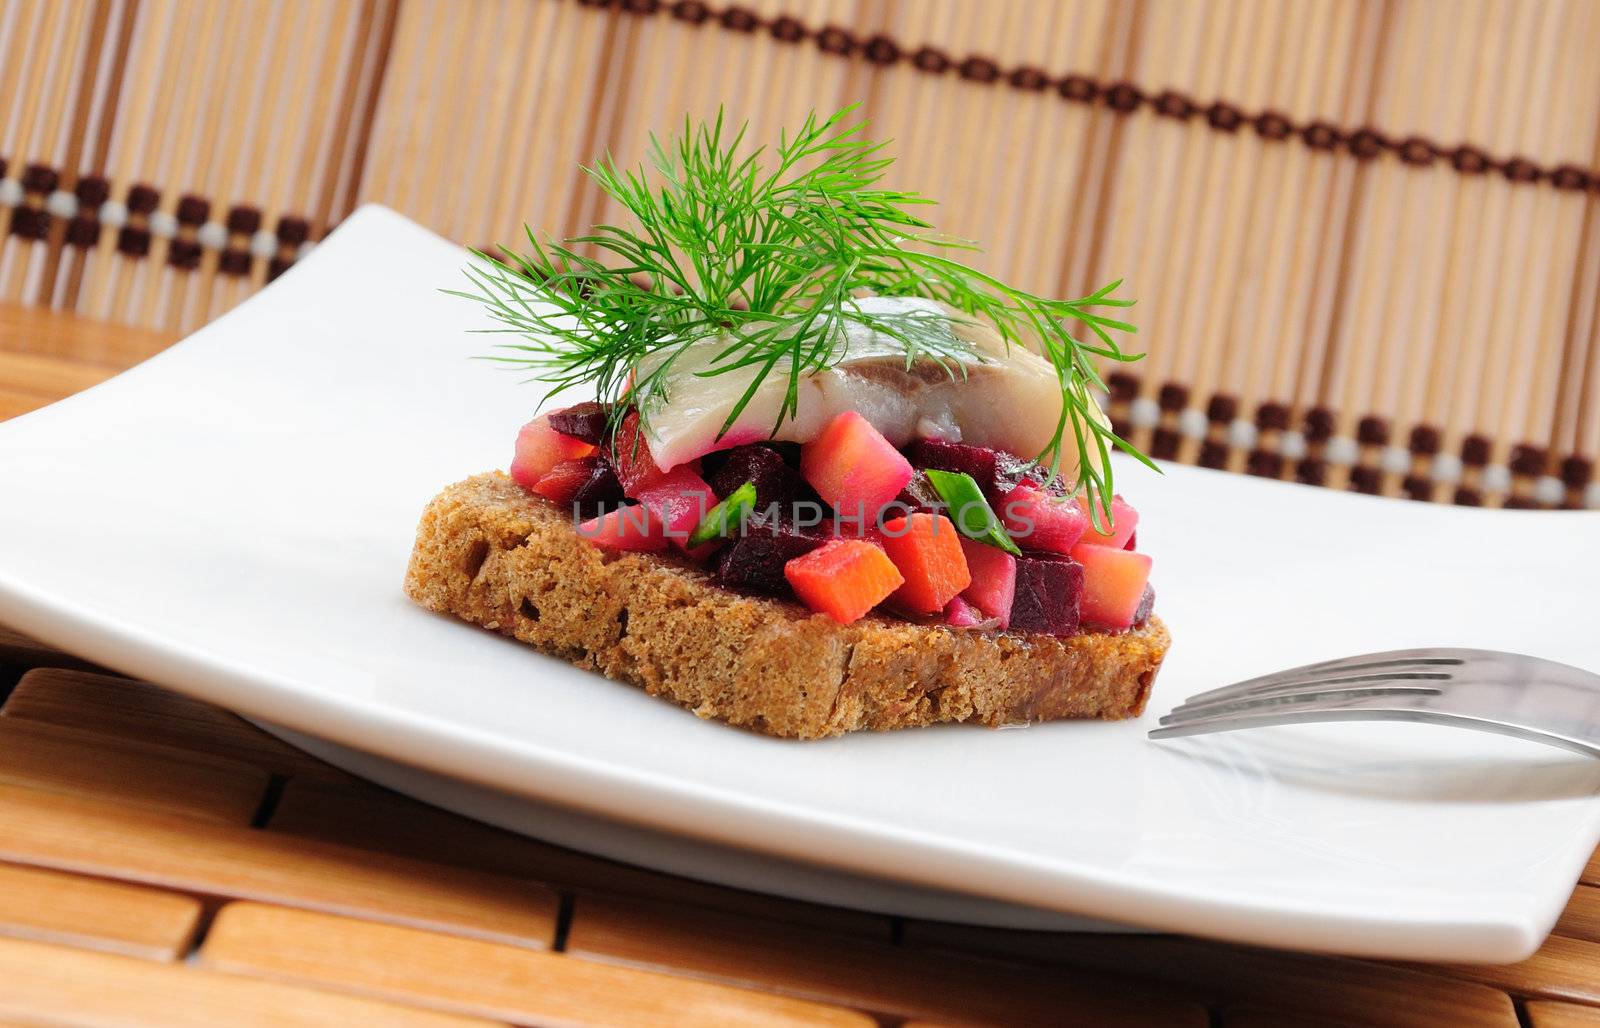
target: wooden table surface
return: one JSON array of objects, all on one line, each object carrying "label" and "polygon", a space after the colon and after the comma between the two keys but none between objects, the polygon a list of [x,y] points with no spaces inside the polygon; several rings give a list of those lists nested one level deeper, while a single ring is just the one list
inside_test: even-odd
[{"label": "wooden table surface", "polygon": [[[229,713],[95,668],[0,627],[0,1024],[176,1025],[301,1024],[707,1025],[712,1024],[1461,1025],[1600,1026],[1600,861],[1592,861],[1554,935],[1533,959],[1508,967],[1402,965],[1246,948],[1170,936],[1107,936],[991,930],[883,917],[739,892],[610,862],[488,828],[367,784],[290,748]],[[0,416],[15,415],[103,379],[165,346],[163,336],[0,306]]]}]

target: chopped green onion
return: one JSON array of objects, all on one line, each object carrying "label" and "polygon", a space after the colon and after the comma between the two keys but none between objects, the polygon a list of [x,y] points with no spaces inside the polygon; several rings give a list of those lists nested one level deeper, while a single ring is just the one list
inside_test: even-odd
[{"label": "chopped green onion", "polygon": [[752,481],[747,481],[707,512],[691,533],[688,542],[689,547],[693,548],[730,535],[740,527],[746,517],[754,508],[757,496],[755,485]]},{"label": "chopped green onion", "polygon": [[927,469],[924,473],[950,511],[955,525],[962,534],[977,541],[994,546],[1014,555],[1021,555],[1021,551],[1000,523],[976,482],[969,474]]}]

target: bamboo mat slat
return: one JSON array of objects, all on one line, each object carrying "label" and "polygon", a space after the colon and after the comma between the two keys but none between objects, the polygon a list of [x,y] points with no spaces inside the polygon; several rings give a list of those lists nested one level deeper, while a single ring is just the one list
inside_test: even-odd
[{"label": "bamboo mat slat", "polygon": [[[224,824],[249,825],[268,787],[268,774],[253,766],[229,759],[194,755],[190,751],[129,740],[114,740],[101,734],[0,715],[0,783],[70,792],[94,792],[133,806]],[[150,771],[158,763],[159,772]]]},{"label": "bamboo mat slat", "polygon": [[555,895],[535,884],[513,878],[432,865],[240,827],[211,824],[174,814],[153,814],[96,793],[69,793],[0,784],[0,860],[31,866],[62,869],[209,896],[230,896],[354,915],[534,948],[547,947],[554,936],[556,913]]},{"label": "bamboo mat slat", "polygon": [[376,1001],[345,993],[303,988],[270,981],[53,945],[0,939],[0,973],[10,983],[0,1009],[22,1024],[161,1025],[170,1028],[208,1028],[220,1024],[243,1026],[380,1024],[397,1028],[463,1028],[490,1025],[496,1022]]},{"label": "bamboo mat slat", "polygon": [[49,724],[93,734],[127,744],[154,744],[185,750],[202,750],[217,757],[259,767],[276,776],[330,777],[341,782],[352,778],[263,733],[238,716],[169,692],[130,687],[123,678],[99,674],[66,674],[26,653],[20,658],[34,667],[16,683],[0,717]]},{"label": "bamboo mat slat", "polygon": [[[383,202],[471,246],[516,242],[525,222],[546,235],[568,236],[619,212],[574,170],[605,152],[636,162],[649,136],[723,109],[762,140],[814,110],[855,101],[899,157],[896,181],[943,199],[940,228],[987,244],[978,264],[1040,291],[1077,295],[1120,276],[1136,307],[1146,362],[1111,369],[1111,411],[1122,430],[1156,456],[1337,488],[1474,505],[1599,507],[1600,403],[1600,6],[1586,0],[1217,0],[1074,0],[972,4],[954,0],[756,0],[747,5],[681,0],[478,0],[450,5],[378,0],[212,5],[180,0],[3,0],[0,100],[0,300],[58,309],[179,335],[217,316],[281,273],[361,201]],[[0,410],[10,416],[34,407],[14,370],[0,367]]]},{"label": "bamboo mat slat", "polygon": [[159,961],[175,961],[192,947],[202,919],[202,903],[188,896],[57,872],[0,864],[0,935],[10,938],[63,945]]},{"label": "bamboo mat slat", "polygon": [[[149,685],[102,673],[58,668],[71,660],[17,633],[0,630],[0,675],[22,675],[20,685],[0,676],[0,750],[11,752],[19,728],[113,752],[116,774],[89,774],[71,761],[9,757],[0,780],[0,1023],[149,1024],[551,1023],[607,1025],[706,1024],[1105,1024],[1554,1026],[1590,1024],[1600,1017],[1599,888],[1582,884],[1541,953],[1513,967],[1408,965],[1265,950],[1176,937],[1023,932],[828,912],[801,904],[671,878],[479,826],[349,778],[308,758],[286,763],[276,742],[229,715]],[[142,783],[154,794],[208,766],[225,794],[241,766],[251,768],[259,797],[249,827],[219,823],[209,806],[169,805],[160,813],[130,788]],[[59,728],[38,713],[80,706],[118,710],[135,732],[183,717],[186,733],[134,746],[91,714],[88,727]]]},{"label": "bamboo mat slat", "polygon": [[942,1019],[979,1023],[1012,1020],[1046,1023],[1066,1012],[1088,1024],[1206,1025],[1205,1009],[1186,995],[1145,982],[1119,981],[1113,976],[1084,976],[1060,970],[1047,977],[973,958],[913,953],[902,947],[845,940],[798,927],[775,931],[763,921],[648,902],[580,894],[566,940],[566,952],[579,957],[742,984],[758,983],[786,994],[862,1008],[891,1017]]},{"label": "bamboo mat slat", "polygon": [[1592,1008],[1557,1002],[1539,1001],[1526,1004],[1527,1022],[1530,1028],[1594,1028],[1600,1024],[1600,1013]]},{"label": "bamboo mat slat", "polygon": [[704,885],[687,879],[584,856],[456,816],[365,784],[333,784],[296,777],[288,781],[268,823],[272,831],[509,875],[531,875],[560,886],[658,900],[733,913],[758,913],[767,919],[824,929],[834,934],[886,941],[892,937],[892,923],[886,917]]},{"label": "bamboo mat slat", "polygon": [[386,999],[519,1023],[603,1024],[610,1023],[698,1026],[720,1024],[875,1026],[875,1020],[864,1014],[757,991],[626,969],[503,945],[322,914],[236,902],[221,911],[198,954],[201,966],[325,987],[356,989]]}]

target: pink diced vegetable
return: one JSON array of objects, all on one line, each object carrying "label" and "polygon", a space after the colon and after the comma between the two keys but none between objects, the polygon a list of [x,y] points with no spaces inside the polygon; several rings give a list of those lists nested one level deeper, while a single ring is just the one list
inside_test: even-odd
[{"label": "pink diced vegetable", "polygon": [[945,608],[944,615],[947,622],[953,626],[970,628],[982,624],[986,618],[978,609],[959,596],[951,599]]},{"label": "pink diced vegetable", "polygon": [[963,537],[961,545],[966,557],[971,576],[970,583],[960,597],[981,611],[984,617],[998,619],[1000,630],[1005,630],[1009,625],[1016,584],[1017,563],[1013,556],[995,547]]},{"label": "pink diced vegetable", "polygon": [[1084,565],[1084,589],[1081,604],[1081,616],[1083,621],[1107,628],[1122,629],[1133,625],[1144,597],[1152,565],[1150,555],[1103,545],[1086,543],[1075,548],[1071,557]]},{"label": "pink diced vegetable", "polygon": [[523,426],[517,436],[513,459],[509,469],[510,477],[526,488],[531,489],[560,462],[586,457],[596,452],[594,446],[560,432],[551,426],[549,414],[534,419]]},{"label": "pink diced vegetable", "polygon": [[[680,465],[638,490],[636,497],[642,505],[652,509],[665,524],[668,536],[676,547],[686,549],[690,534],[709,510],[718,503],[718,499],[708,484],[688,465]],[[690,555],[699,557],[707,554],[716,547],[709,543]]]},{"label": "pink diced vegetable", "polygon": [[651,508],[643,505],[635,505],[620,508],[580,524],[577,529],[580,536],[603,548],[621,551],[661,551],[669,545],[665,523]]},{"label": "pink diced vegetable", "polygon": [[1000,516],[1009,534],[1022,548],[1063,554],[1070,553],[1090,526],[1089,518],[1082,508],[1073,501],[1053,496],[1028,482],[1018,485],[1007,494],[1001,504]]},{"label": "pink diced vegetable", "polygon": [[[1138,512],[1122,500],[1120,495],[1112,498],[1111,509],[1113,525],[1111,531],[1107,533],[1098,532],[1092,523],[1088,527],[1079,541],[1083,543],[1107,546],[1118,548],[1126,548],[1133,537],[1138,523]],[[1080,509],[1088,516],[1086,501],[1080,496],[1077,501]]]},{"label": "pink diced vegetable", "polygon": [[880,510],[904,489],[913,476],[913,469],[904,456],[869,422],[858,412],[847,411],[839,415],[801,450],[801,473],[822,498],[848,517],[862,517],[875,520]]}]

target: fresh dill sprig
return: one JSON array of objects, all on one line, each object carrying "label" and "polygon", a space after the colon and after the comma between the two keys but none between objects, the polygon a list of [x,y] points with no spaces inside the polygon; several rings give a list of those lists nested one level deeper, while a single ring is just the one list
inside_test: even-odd
[{"label": "fresh dill sprig", "polygon": [[1030,345],[1053,364],[1064,401],[1053,440],[1034,460],[1056,471],[1069,444],[1081,455],[1079,477],[1097,524],[1110,516],[1113,447],[1151,461],[1113,433],[1094,407],[1094,390],[1104,388],[1094,360],[1135,361],[1111,336],[1136,329],[1100,310],[1130,307],[1133,301],[1112,296],[1118,281],[1076,300],[1050,299],[1009,285],[946,255],[972,245],[938,236],[914,210],[933,202],[918,194],[878,186],[891,160],[846,107],[825,119],[813,115],[769,152],[764,146],[739,156],[747,127],[729,130],[720,113],[713,123],[690,125],[668,143],[651,136],[648,167],[624,169],[608,156],[584,171],[631,215],[631,225],[598,225],[588,234],[557,244],[526,230],[529,251],[500,260],[487,255],[465,271],[477,291],[450,293],[483,303],[503,331],[523,337],[493,359],[532,370],[536,378],[559,388],[589,383],[602,401],[626,398],[646,420],[664,399],[672,363],[707,338],[727,340],[700,376],[753,368],[751,382],[722,427],[731,427],[769,375],[780,375],[788,387],[774,430],[797,411],[800,381],[843,357],[847,323],[860,325],[894,339],[904,348],[907,365],[930,359],[954,376],[979,355],[948,331],[946,319],[930,312],[867,313],[855,301],[865,294],[927,297],[995,327],[1007,345]]}]

